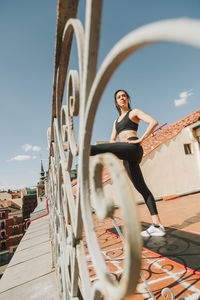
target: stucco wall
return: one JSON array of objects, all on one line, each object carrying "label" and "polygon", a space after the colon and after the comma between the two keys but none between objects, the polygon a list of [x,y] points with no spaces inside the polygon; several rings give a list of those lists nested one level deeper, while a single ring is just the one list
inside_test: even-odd
[{"label": "stucco wall", "polygon": [[[199,144],[193,136],[191,128],[187,127],[182,130],[179,134],[172,139],[161,145],[153,151],[146,157],[142,160],[141,166],[145,179],[149,187],[156,198],[158,198],[166,195],[186,193],[195,190],[200,190],[200,169],[199,158],[200,154],[199,149]],[[184,149],[184,144],[191,144],[192,154],[186,155]],[[141,198],[138,193],[136,198]]]}]

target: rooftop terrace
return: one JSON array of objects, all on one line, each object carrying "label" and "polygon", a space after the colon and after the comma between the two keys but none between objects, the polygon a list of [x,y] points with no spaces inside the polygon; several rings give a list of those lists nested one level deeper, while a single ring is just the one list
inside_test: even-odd
[{"label": "rooftop terrace", "polygon": [[[144,245],[149,248],[143,247],[142,258],[142,266],[141,271],[152,291],[157,299],[163,299],[161,292],[163,288],[170,287],[177,299],[199,299],[200,293],[200,260],[198,256],[200,252],[196,253],[194,248],[190,249],[191,255],[196,261],[196,268],[185,267],[184,254],[189,248],[190,244],[200,247],[200,211],[199,207],[200,193],[198,193],[166,201],[162,200],[157,202],[158,207],[163,224],[168,227],[166,237],[153,238],[153,245],[158,247],[153,251],[149,250],[151,247],[151,238],[147,241],[144,240]],[[45,217],[32,222],[16,251],[0,282],[0,299],[4,300],[21,299],[22,295],[26,299],[59,299],[55,270],[52,266],[52,254],[51,243],[49,235],[49,216]],[[108,218],[101,222],[96,218],[95,212],[93,215],[96,231],[103,255],[110,270],[114,277],[119,281],[123,270],[123,243],[117,235],[110,234],[105,231],[113,227],[113,222]],[[140,278],[137,288],[136,293],[125,299],[150,299],[147,288],[142,279]],[[189,238],[184,241],[181,236],[178,243],[170,244],[169,239],[170,234],[178,231],[190,233],[195,240]],[[88,251],[86,241],[84,240],[85,249],[88,261],[88,266],[91,282],[98,280],[90,255]],[[149,214],[145,205],[140,203],[138,210],[141,222],[151,222]],[[115,215],[115,220],[119,226],[123,224],[118,210],[116,208]],[[173,254],[170,258],[160,254],[163,247],[167,248],[168,254]],[[174,259],[174,254],[179,261],[178,263]]]}]

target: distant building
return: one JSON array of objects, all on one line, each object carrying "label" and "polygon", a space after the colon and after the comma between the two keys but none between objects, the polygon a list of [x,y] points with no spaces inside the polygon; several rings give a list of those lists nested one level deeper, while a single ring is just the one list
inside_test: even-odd
[{"label": "distant building", "polygon": [[22,213],[22,210],[11,208],[9,208],[9,213],[8,218],[6,221],[6,226],[7,240],[7,244],[9,248],[9,252],[12,254],[16,249],[22,238],[24,233],[24,225]]},{"label": "distant building", "polygon": [[0,201],[0,277],[1,277],[14,252],[16,249],[20,241],[23,236],[24,230],[22,211],[18,205],[10,200],[3,200],[5,201]]},{"label": "distant building", "polygon": [[200,191],[200,109],[180,120],[164,128],[145,140],[142,145],[144,150],[144,155],[141,166],[145,179],[156,198],[162,198],[166,196],[186,194]]},{"label": "distant building", "polygon": [[9,191],[11,190],[7,191],[0,191],[0,200],[1,202],[5,200],[11,200],[12,198],[12,193]]},{"label": "distant building", "polygon": [[8,245],[7,241],[6,228],[6,222],[8,218],[8,208],[4,207],[1,207],[0,210],[0,279],[3,274],[12,256],[12,254],[10,254]]},{"label": "distant building", "polygon": [[31,188],[33,189],[26,189],[26,195],[23,196],[22,201],[22,208],[23,220],[25,221],[30,218],[30,215],[34,210],[37,205],[37,189],[35,188]]},{"label": "distant building", "polygon": [[37,202],[38,204],[46,199],[46,178],[43,166],[42,161],[41,162],[40,179],[38,183],[37,184]]},{"label": "distant building", "polygon": [[8,214],[9,210],[8,207],[0,207],[0,253],[3,250],[9,250],[6,240],[7,237],[6,232],[6,222],[8,219]]},{"label": "distant building", "polygon": [[12,191],[12,195],[11,193],[12,198],[12,202],[13,202],[20,206],[21,209],[22,207],[22,194],[21,190],[17,191]]},{"label": "distant building", "polygon": [[14,192],[10,190],[6,191],[0,192],[0,202],[7,200],[11,201],[15,203],[22,208],[22,202],[21,191],[14,191]]},{"label": "distant building", "polygon": [[70,172],[70,175],[71,181],[75,180],[77,177],[77,169],[73,169],[71,170],[70,170],[69,174]]}]

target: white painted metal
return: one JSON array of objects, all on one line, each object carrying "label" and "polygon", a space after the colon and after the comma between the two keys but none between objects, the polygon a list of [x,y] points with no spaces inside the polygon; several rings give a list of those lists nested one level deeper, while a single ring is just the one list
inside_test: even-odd
[{"label": "white painted metal", "polygon": [[[100,155],[94,158],[92,167],[89,173],[89,163],[90,143],[95,116],[104,90],[116,68],[131,54],[143,47],[153,43],[164,42],[177,42],[200,47],[200,22],[186,19],[162,21],[147,25],[133,31],[116,44],[105,59],[97,74],[96,72],[100,31],[102,4],[102,0],[87,0],[85,29],[79,20],[75,18],[78,6],[78,0],[58,0],[58,9],[57,31],[52,114],[51,137],[48,132],[48,138],[50,151],[48,185],[48,196],[49,200],[51,232],[55,256],[55,262],[62,299],[100,299],[102,294],[108,299],[119,300],[134,293],[140,273],[141,249],[140,226],[138,220],[132,187],[117,158],[110,154]],[[124,217],[124,237],[125,260],[123,276],[120,283],[114,281],[104,261],[95,231],[91,208],[91,196],[96,209],[97,216],[103,220],[106,216],[112,217],[114,207],[112,199],[104,199],[101,181],[102,169],[104,165],[109,170],[118,199],[119,206]],[[85,233],[88,249],[92,259],[98,279],[95,285],[91,285],[83,241],[83,229]],[[78,52],[79,70],[68,70],[73,35],[75,34]],[[78,155],[78,174],[75,197],[74,195],[69,172],[72,166],[73,158]],[[79,115],[79,138],[75,141],[73,118]],[[65,86],[67,91],[67,100],[65,104],[63,98]],[[68,152],[64,151],[68,143]],[[89,185],[89,177],[91,185],[92,194]],[[163,290],[163,297],[167,294]]]}]

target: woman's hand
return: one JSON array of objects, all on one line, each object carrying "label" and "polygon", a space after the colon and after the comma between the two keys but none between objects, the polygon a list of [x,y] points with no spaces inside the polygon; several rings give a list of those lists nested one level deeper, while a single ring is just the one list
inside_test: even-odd
[{"label": "woman's hand", "polygon": [[141,110],[137,109],[133,109],[129,115],[132,120],[135,117],[139,118],[138,119],[143,121],[149,124],[145,132],[140,139],[140,142],[144,140],[145,139],[150,136],[150,134],[154,131],[158,124],[157,120],[156,120],[152,117],[149,115],[145,113]]}]

